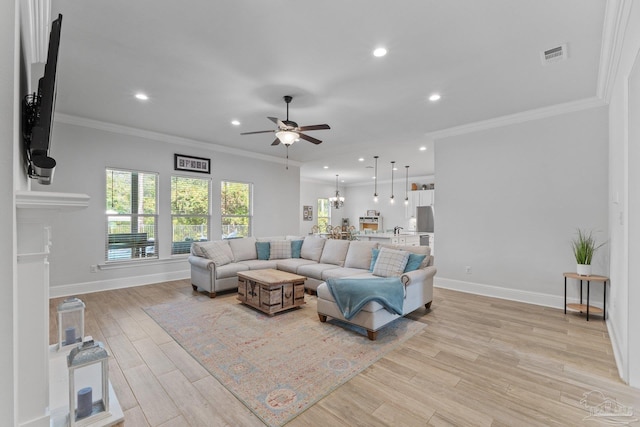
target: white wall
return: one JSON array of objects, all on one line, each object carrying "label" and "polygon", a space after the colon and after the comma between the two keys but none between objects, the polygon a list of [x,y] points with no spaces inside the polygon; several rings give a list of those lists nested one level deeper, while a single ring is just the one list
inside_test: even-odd
[{"label": "white wall", "polygon": [[[320,198],[328,198],[335,194],[335,184],[302,179],[300,185],[300,206],[298,210],[299,220],[299,235],[306,235],[310,233],[313,226],[317,224],[317,200]],[[312,210],[313,216],[311,221],[305,221],[303,218],[303,206],[312,206]],[[340,212],[335,210],[332,213],[332,225],[339,225],[340,221]],[[340,188],[341,195],[345,195],[342,188]]]},{"label": "white wall", "polygon": [[[570,244],[577,227],[596,230],[598,239],[607,240],[607,222],[607,108],[601,107],[437,140],[435,144],[437,219],[437,285],[467,291],[563,308],[563,272],[576,270]],[[595,274],[608,274],[606,248],[597,254],[593,266]],[[593,285],[592,300],[602,300],[602,291]],[[569,287],[570,297],[575,294],[574,285]],[[465,272],[465,266],[471,266],[471,275]]]},{"label": "white wall", "polygon": [[636,308],[640,300],[640,290],[638,286],[640,275],[637,265],[639,229],[638,218],[640,211],[640,201],[637,194],[639,175],[637,171],[640,160],[640,132],[637,118],[640,113],[640,89],[638,85],[640,66],[638,55],[640,48],[640,8],[636,2],[632,4],[621,50],[620,60],[612,89],[609,112],[610,129],[609,134],[610,145],[609,152],[609,213],[611,264],[611,308],[608,324],[614,350],[622,378],[634,387],[640,387],[640,330],[637,326],[640,322],[640,314]]},{"label": "white wall", "polygon": [[17,3],[9,0],[3,6],[0,16],[0,183],[0,201],[0,254],[0,270],[2,274],[2,284],[0,288],[0,338],[4,344],[0,348],[0,411],[0,425],[13,425],[15,421],[14,414],[15,394],[14,395],[15,380],[14,375],[16,342],[14,333],[16,326],[14,320],[16,313],[15,297],[16,293],[16,218],[14,194],[16,166],[17,162],[16,153],[19,146],[17,135],[18,124],[17,117],[19,110],[19,99],[17,91],[19,87],[19,67],[20,59],[17,51],[19,36],[16,14]]},{"label": "white wall", "polygon": [[[35,190],[87,194],[91,197],[90,208],[68,214],[54,221],[53,228],[55,245],[51,255],[51,296],[169,280],[176,278],[189,277],[189,266],[185,255],[170,257],[171,232],[170,211],[170,177],[177,172],[173,170],[174,153],[211,158],[212,198],[212,216],[211,239],[219,239],[221,235],[220,218],[220,181],[228,180],[254,183],[254,211],[253,234],[257,236],[294,234],[298,232],[298,212],[300,188],[299,167],[290,165],[287,171],[284,164],[207,150],[205,143],[198,147],[171,143],[65,123],[55,122],[51,155],[58,161],[53,182],[50,186],[32,185]],[[159,246],[160,262],[151,262],[132,268],[104,268],[95,273],[90,273],[90,266],[104,264],[105,226],[105,167],[111,167],[156,172],[160,173],[159,190]],[[192,176],[204,177],[203,174],[192,173]]]}]

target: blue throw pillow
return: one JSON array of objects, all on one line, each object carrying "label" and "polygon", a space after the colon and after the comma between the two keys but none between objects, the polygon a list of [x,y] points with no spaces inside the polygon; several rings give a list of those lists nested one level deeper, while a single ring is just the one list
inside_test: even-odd
[{"label": "blue throw pillow", "polygon": [[410,253],[409,258],[405,267],[404,272],[404,273],[412,271],[417,270],[426,256],[425,254],[422,255]]},{"label": "blue throw pillow", "polygon": [[259,261],[260,260],[269,260],[270,256],[270,242],[256,242],[256,248]]},{"label": "blue throw pillow", "polygon": [[372,249],[372,257],[370,265],[369,272],[373,272],[374,267],[379,253],[379,249]]},{"label": "blue throw pillow", "polygon": [[301,248],[304,241],[302,240],[292,240],[291,242],[292,258],[300,258],[301,256]]}]

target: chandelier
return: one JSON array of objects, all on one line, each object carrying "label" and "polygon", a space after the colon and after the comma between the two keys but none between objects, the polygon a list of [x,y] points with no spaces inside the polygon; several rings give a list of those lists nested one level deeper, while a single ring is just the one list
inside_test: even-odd
[{"label": "chandelier", "polygon": [[328,198],[330,203],[333,208],[338,209],[344,205],[344,202],[345,198],[340,195],[338,187],[338,174],[336,174],[336,188],[335,195],[336,196]]}]

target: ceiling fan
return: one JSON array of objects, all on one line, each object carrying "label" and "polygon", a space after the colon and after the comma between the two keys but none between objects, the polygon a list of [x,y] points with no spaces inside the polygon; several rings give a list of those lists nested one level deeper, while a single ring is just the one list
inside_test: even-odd
[{"label": "ceiling fan", "polygon": [[283,143],[287,148],[296,141],[300,139],[306,140],[315,144],[319,144],[323,141],[307,135],[301,132],[316,130],[330,129],[330,126],[326,124],[313,125],[309,126],[300,126],[295,122],[289,120],[289,104],[294,97],[287,95],[283,97],[287,107],[287,119],[282,121],[274,117],[268,117],[268,119],[277,124],[278,128],[273,130],[246,132],[240,134],[244,135],[275,132],[276,138],[272,143],[273,146]]}]

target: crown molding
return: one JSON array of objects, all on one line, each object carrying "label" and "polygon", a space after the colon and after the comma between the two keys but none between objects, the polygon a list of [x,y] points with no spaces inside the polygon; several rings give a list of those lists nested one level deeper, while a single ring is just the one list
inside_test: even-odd
[{"label": "crown molding", "polygon": [[585,99],[522,112],[514,114],[491,119],[472,123],[428,133],[425,136],[435,139],[439,139],[447,137],[461,135],[524,122],[531,121],[573,112],[594,108],[602,107],[607,105],[599,96]]},{"label": "crown molding", "polygon": [[[256,153],[212,143],[151,131],[95,120],[62,113],[55,113],[55,121],[57,122],[131,136],[172,144],[194,148],[213,151],[282,164],[286,164],[286,160],[278,157]],[[300,167],[303,163],[289,159],[288,165]]]},{"label": "crown molding", "polygon": [[632,0],[607,0],[606,5],[603,27],[601,48],[596,95],[607,103],[609,103],[621,55],[622,46],[631,10]]}]

